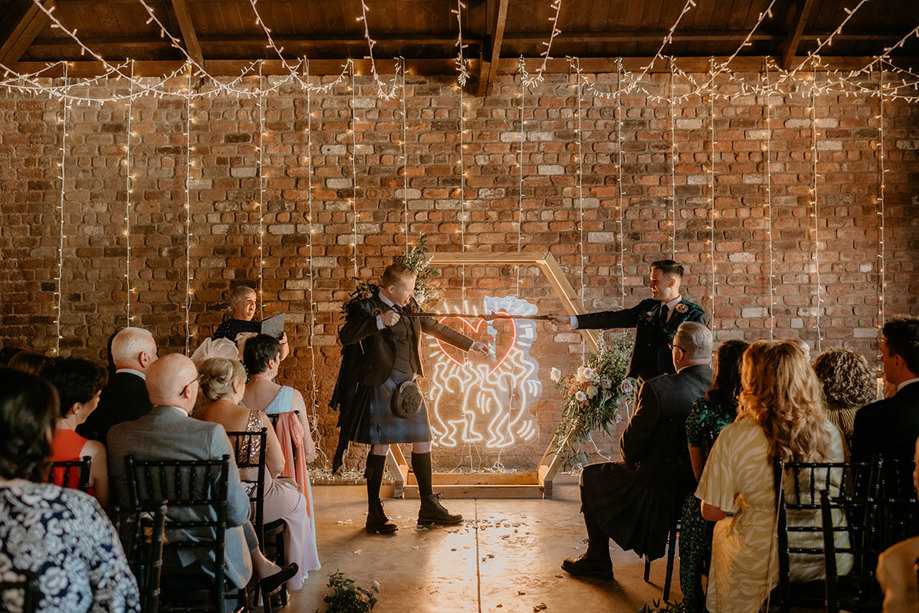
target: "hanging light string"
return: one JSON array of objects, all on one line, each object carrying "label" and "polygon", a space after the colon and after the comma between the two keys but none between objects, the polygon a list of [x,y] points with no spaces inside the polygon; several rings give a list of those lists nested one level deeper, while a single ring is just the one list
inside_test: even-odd
[{"label": "hanging light string", "polygon": [[[310,408],[308,409],[311,434],[316,444],[316,449],[325,456],[319,443],[321,438],[318,426],[318,391],[316,371],[315,334],[315,312],[313,246],[314,230],[313,210],[312,121],[313,116],[311,96],[312,92],[310,87],[306,87],[307,119],[306,131],[307,135],[306,151],[307,165],[307,211],[308,233],[308,264],[309,294],[309,334],[307,340],[310,354],[311,398]],[[310,80],[309,60],[304,60],[305,79],[308,84]]]},{"label": "hanging light string", "polygon": [[[524,116],[525,106],[526,82],[523,77],[523,72],[525,69],[523,56],[521,56],[518,63],[519,70],[521,71],[521,89],[518,95],[520,101],[519,106],[519,127],[518,170],[518,203],[517,226],[517,251],[519,254],[522,250],[523,194],[523,155],[525,135],[525,120]],[[518,264],[516,271],[515,295],[519,297],[520,291],[520,268]]]},{"label": "hanging light string", "polygon": [[642,68],[638,72],[634,77],[629,77],[629,82],[625,88],[628,93],[632,92],[644,78],[656,62],[663,57],[662,55],[663,51],[672,41],[673,34],[684,16],[692,10],[697,4],[696,0],[687,0],[679,14],[662,41],[660,46],[652,59]]},{"label": "hanging light string", "polygon": [[617,122],[616,134],[617,138],[617,202],[618,218],[617,222],[619,249],[619,257],[618,268],[620,284],[620,308],[624,308],[625,298],[625,285],[624,262],[625,251],[624,244],[624,204],[622,178],[623,172],[622,166],[623,162],[622,141],[622,109],[621,100],[622,92],[621,81],[623,72],[622,67],[622,58],[617,58],[617,83],[616,100],[617,110],[616,114]]},{"label": "hanging light string", "polygon": [[[125,260],[126,327],[131,325],[131,294],[133,290],[131,286],[131,228],[130,224],[132,195],[133,191],[132,181],[131,150],[133,111],[133,95],[129,95],[127,99],[126,136],[126,143],[124,147],[125,155],[124,163],[125,167],[125,250]],[[132,59],[130,67],[131,77],[128,90],[133,94],[134,82],[133,74],[134,70],[134,63]]]},{"label": "hanging light string", "polygon": [[457,50],[456,67],[458,72],[457,81],[461,89],[465,87],[468,77],[467,63],[464,57],[464,50],[468,45],[463,42],[462,25],[462,9],[466,8],[466,4],[460,0],[456,0],[456,8],[450,10],[456,17],[458,29],[458,36],[456,44]]},{"label": "hanging light string", "polygon": [[277,46],[271,34],[271,29],[267,27],[257,8],[257,4],[258,0],[249,0],[251,7],[256,18],[255,25],[260,26],[267,40],[266,48],[272,49],[278,57],[284,67],[296,81],[303,85],[303,80],[299,77],[300,68],[303,63],[302,61],[294,65],[289,64],[283,54],[284,48]]},{"label": "hanging light string", "polygon": [[[60,197],[58,206],[59,232],[57,285],[55,296],[56,304],[55,308],[56,314],[55,357],[60,357],[62,312],[63,254],[64,243],[66,238],[64,231],[64,210],[67,152],[67,144],[69,113],[71,104],[70,100],[63,100],[63,113],[61,122],[62,128],[62,134],[60,151],[61,155],[61,160],[59,164],[60,172],[59,178],[60,182]],[[64,72],[64,81],[67,82],[67,66],[65,63]]]},{"label": "hanging light string", "polygon": [[[260,92],[257,98],[258,126],[259,131],[257,153],[257,172],[259,188],[258,213],[258,252],[259,260],[258,273],[259,319],[263,319],[264,307],[263,279],[264,271],[264,195],[265,191],[264,176],[264,140],[265,132],[264,99]],[[263,77],[262,68],[262,63],[260,60],[258,73],[259,93],[261,90]]]},{"label": "hanging light string", "polygon": [[671,185],[670,202],[671,232],[671,259],[675,259],[676,245],[676,206],[675,183],[675,160],[677,153],[677,148],[675,136],[675,110],[673,98],[674,86],[674,80],[673,59],[671,56],[670,61],[670,79],[669,83],[670,99],[669,109],[670,111],[670,139],[671,143],[670,152],[670,181]]},{"label": "hanging light string", "polygon": [[355,80],[354,65],[353,60],[349,60],[351,67],[350,104],[351,117],[350,122],[351,148],[350,157],[352,176],[352,196],[350,200],[352,212],[352,238],[351,242],[352,252],[353,278],[358,278],[357,252],[357,234],[358,230],[357,193],[356,152],[356,137]]},{"label": "hanging light string", "polygon": [[364,35],[368,45],[368,55],[366,59],[370,60],[371,72],[374,82],[377,86],[377,97],[388,100],[394,98],[398,89],[398,74],[395,75],[391,84],[383,82],[378,73],[374,56],[374,48],[378,41],[371,38],[368,24],[367,15],[369,12],[369,8],[365,0],[361,0],[361,16],[355,19],[360,23],[363,23],[364,31]]},{"label": "hanging light string", "polygon": [[[586,258],[585,246],[584,210],[583,187],[583,143],[582,120],[582,84],[580,64],[578,59],[577,64],[577,77],[575,85],[576,93],[576,113],[577,155],[576,159],[578,164],[577,177],[579,226],[579,245],[578,252],[580,292],[579,297],[581,304],[585,305],[585,262]],[[586,351],[586,343],[582,340],[581,344],[582,362],[586,363],[587,356]]]},{"label": "hanging light string", "polygon": [[[465,254],[466,248],[466,222],[467,216],[465,196],[466,173],[465,166],[465,150],[467,146],[465,139],[466,132],[465,115],[464,84],[459,82],[459,150],[458,154],[459,168],[459,189],[460,211],[459,215],[460,227],[460,238],[461,252]],[[461,267],[461,299],[465,305],[466,285],[466,268],[463,264]]]},{"label": "hanging light string", "polygon": [[813,262],[815,278],[815,295],[816,299],[815,306],[816,350],[819,354],[821,350],[822,337],[821,324],[821,284],[819,254],[819,228],[818,205],[818,152],[817,143],[818,133],[817,129],[816,98],[817,94],[816,89],[817,74],[816,69],[813,73],[814,86],[810,90],[810,107],[812,134],[812,160],[813,166],[812,175],[813,181],[811,190],[812,208],[814,249],[813,254]]},{"label": "hanging light string", "polygon": [[[191,140],[192,109],[193,105],[191,97],[185,97],[185,129],[186,163],[184,189],[185,195],[185,282],[186,289],[185,296],[185,354],[189,355],[191,334],[190,323],[190,314],[193,292],[191,284],[192,276],[190,257],[191,241],[191,222],[190,199],[191,177],[192,162],[191,157],[192,153]],[[192,66],[188,65],[186,88],[190,91],[192,87]]]},{"label": "hanging light string", "polygon": [[715,312],[717,285],[715,254],[715,234],[716,216],[715,187],[715,165],[716,157],[715,142],[716,138],[715,119],[715,96],[713,95],[715,84],[714,58],[710,58],[710,71],[712,75],[710,85],[712,93],[709,97],[710,113],[710,159],[709,164],[710,186],[709,198],[710,208],[710,219],[709,228],[710,232],[709,243],[710,253],[709,253],[711,281],[710,328],[715,330]]},{"label": "hanging light string", "polygon": [[[885,106],[883,92],[885,85],[884,69],[882,64],[880,72],[878,88],[879,113],[876,118],[878,122],[878,193],[877,198],[878,234],[878,268],[879,272],[878,303],[878,325],[879,335],[886,321],[885,305],[886,297],[886,246],[885,227],[886,185],[886,173],[885,132],[884,128],[885,116]],[[879,337],[879,356],[881,338]]]},{"label": "hanging light string", "polygon": [[408,179],[407,148],[407,117],[406,94],[406,80],[405,59],[401,58],[402,63],[401,80],[401,124],[402,136],[401,140],[403,169],[403,217],[405,249],[405,256],[408,257],[409,253],[409,234]]},{"label": "hanging light string", "polygon": [[[775,261],[774,248],[771,170],[771,158],[772,112],[773,106],[767,94],[765,101],[765,128],[764,132],[765,144],[765,156],[767,180],[766,186],[765,215],[767,227],[769,269],[768,280],[769,302],[769,339],[774,341],[775,329]],[[768,89],[770,76],[768,62],[764,62],[764,68],[763,75]]]},{"label": "hanging light string", "polygon": [[541,43],[546,48],[539,54],[543,58],[541,65],[533,75],[528,74],[525,67],[525,62],[521,62],[520,70],[523,82],[526,87],[534,87],[543,81],[548,60],[551,59],[551,50],[554,40],[561,32],[558,26],[558,21],[562,4],[562,0],[552,0],[549,8],[555,10],[554,15],[548,19],[552,26],[551,32],[548,40]]}]

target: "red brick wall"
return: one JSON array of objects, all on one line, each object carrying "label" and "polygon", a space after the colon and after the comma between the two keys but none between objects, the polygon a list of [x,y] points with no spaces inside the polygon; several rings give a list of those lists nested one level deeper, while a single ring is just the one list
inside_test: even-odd
[{"label": "red brick wall", "polygon": [[[818,207],[822,347],[843,343],[875,360],[878,334],[878,102],[861,96],[818,96]],[[101,357],[109,334],[125,323],[125,102],[73,107],[67,146],[61,353]],[[53,352],[59,229],[60,102],[8,94],[0,99],[0,305],[3,342]],[[193,102],[191,198],[191,343],[194,348],[219,323],[223,297],[231,285],[258,282],[258,115],[255,100],[210,98]],[[143,98],[133,105],[131,249],[133,323],[151,329],[165,354],[185,347],[185,101]],[[768,337],[768,240],[764,215],[763,100],[748,96],[715,102],[715,339]],[[303,91],[283,89],[265,100],[264,291],[266,312],[287,311],[294,354],[285,364],[283,378],[306,392],[311,380],[308,338],[307,100]],[[318,311],[315,336],[320,428],[331,446],[335,416],[326,409],[338,364],[337,311],[351,288],[350,93],[341,85],[331,95],[313,95],[314,300]],[[576,92],[565,75],[554,75],[525,97],[522,250],[552,253],[580,291]],[[803,338],[816,348],[814,245],[809,189],[812,179],[810,101],[805,95],[773,97],[772,202],[776,338]],[[469,252],[517,251],[519,83],[503,75],[488,99],[466,96],[466,241]],[[670,107],[634,93],[623,98],[624,261],[626,306],[647,296],[643,280],[651,261],[670,254]],[[459,251],[458,94],[448,79],[408,78],[409,232],[413,243],[424,232],[433,251]],[[400,101],[377,101],[369,78],[361,76],[355,98],[359,276],[371,279],[404,246]],[[584,295],[590,310],[619,306],[616,103],[585,94],[582,104]],[[919,105],[886,104],[886,314],[917,313],[919,243]],[[676,104],[676,257],[688,266],[685,295],[711,309],[709,210],[710,121],[708,99]],[[544,449],[557,417],[557,397],[547,377],[551,365],[570,371],[581,356],[576,336],[541,327],[534,351],[542,370],[545,391],[535,414],[542,430],[537,442],[501,457],[528,468]],[[467,268],[467,298],[515,293],[518,271],[512,267]],[[544,281],[529,268],[520,272],[520,295],[548,311],[560,308]],[[458,298],[461,282],[457,269],[444,268],[448,297]],[[656,75],[646,83],[652,93],[664,94],[670,76]],[[94,89],[98,95],[118,90],[115,84]],[[609,76],[601,74],[599,88],[608,88]]]}]

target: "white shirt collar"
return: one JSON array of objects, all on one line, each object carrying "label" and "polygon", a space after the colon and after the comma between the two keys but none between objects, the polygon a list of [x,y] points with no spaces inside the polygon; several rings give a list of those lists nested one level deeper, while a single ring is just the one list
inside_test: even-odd
[{"label": "white shirt collar", "polygon": [[394,307],[396,305],[395,304],[380,292],[378,295],[381,301],[382,301],[388,306]]},{"label": "white shirt collar", "polygon": [[682,301],[682,296],[677,296],[676,298],[666,303],[662,303],[662,306],[666,306],[668,310],[667,317],[667,322],[671,318],[674,312],[674,307]]},{"label": "white shirt collar", "polygon": [[919,377],[915,378],[912,378],[902,382],[898,385],[897,391],[899,392],[901,390],[906,386],[914,383],[919,382]]},{"label": "white shirt collar", "polygon": [[129,368],[121,368],[116,370],[116,374],[119,373],[129,373],[137,376],[146,381],[145,373],[139,371],[135,369]]}]

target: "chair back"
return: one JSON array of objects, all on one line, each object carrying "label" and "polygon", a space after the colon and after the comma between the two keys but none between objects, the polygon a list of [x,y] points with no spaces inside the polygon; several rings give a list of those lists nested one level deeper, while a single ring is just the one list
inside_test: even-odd
[{"label": "chair back", "polygon": [[229,455],[225,455],[219,460],[141,460],[129,455],[124,458],[131,506],[138,509],[146,505],[157,505],[168,499],[168,510],[165,516],[165,538],[164,551],[177,554],[181,550],[209,553],[214,564],[214,576],[209,599],[212,605],[224,602],[226,596],[225,557],[226,528],[228,508]]},{"label": "chair back", "polygon": [[91,456],[84,456],[81,460],[75,461],[66,461],[52,462],[48,477],[48,483],[54,483],[66,488],[77,489],[85,493],[89,492],[91,461]]},{"label": "chair back", "polygon": [[882,550],[900,541],[919,535],[919,501],[913,482],[914,460],[892,459],[879,459],[881,467],[880,472],[881,483],[880,490],[883,508],[886,515],[886,521],[882,523],[880,537]]},{"label": "chair back", "polygon": [[[254,510],[253,525],[260,544],[264,541],[264,503],[267,439],[267,428],[263,427],[258,431],[228,431],[227,435],[234,447],[234,453],[237,465],[241,472],[240,477]],[[245,477],[251,477],[254,472],[257,479],[253,480]]]},{"label": "chair back", "polygon": [[[39,577],[34,573],[30,572],[20,573],[25,577],[20,580],[4,581],[0,582],[0,609],[6,611],[5,603],[9,600],[5,593],[15,591],[22,591],[22,613],[36,613],[41,595],[39,587]],[[13,597],[11,602],[16,603],[18,600]]]},{"label": "chair back", "polygon": [[142,504],[139,508],[124,510],[115,508],[116,529],[121,539],[122,545],[139,586],[142,612],[147,613],[156,613],[159,604],[163,559],[163,550],[167,509],[167,502],[163,501],[159,504]]},{"label": "chair back", "polygon": [[[820,492],[828,489],[829,495],[839,497],[843,492],[878,491],[876,462],[821,462],[817,463],[795,462],[784,463],[779,457],[774,462],[774,480],[777,514],[777,553],[779,569],[779,593],[781,610],[788,611],[791,605],[791,556],[819,556],[822,560],[825,556]],[[835,531],[832,536],[837,539],[844,538]],[[846,542],[847,552],[851,552],[851,545]],[[844,526],[848,522],[844,520],[838,523]],[[837,552],[842,553],[842,549],[837,547]]]}]

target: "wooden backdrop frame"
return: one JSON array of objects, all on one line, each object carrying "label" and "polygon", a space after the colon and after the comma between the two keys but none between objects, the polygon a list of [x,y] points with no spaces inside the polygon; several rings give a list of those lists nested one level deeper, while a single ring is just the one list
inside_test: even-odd
[{"label": "wooden backdrop frame", "polygon": [[[557,442],[554,436],[541,458],[534,472],[514,473],[434,473],[434,483],[438,491],[443,491],[453,498],[552,498],[552,483],[562,464],[560,453],[567,445],[567,441]],[[541,254],[500,252],[496,253],[439,253],[432,256],[431,265],[468,266],[499,265],[537,266],[562,304],[563,308],[572,315],[584,313],[584,306],[553,256],[548,252]],[[392,444],[386,461],[393,477],[392,496],[398,498],[405,496],[418,497],[417,483],[399,446]],[[592,352],[597,350],[601,336],[597,330],[578,330]]]}]

